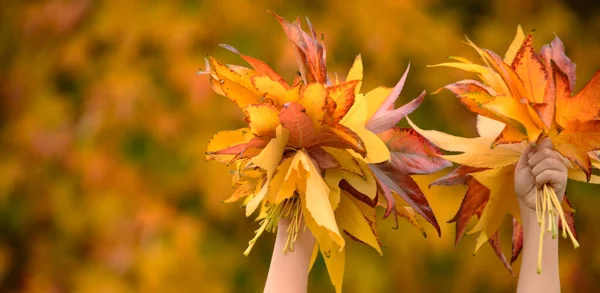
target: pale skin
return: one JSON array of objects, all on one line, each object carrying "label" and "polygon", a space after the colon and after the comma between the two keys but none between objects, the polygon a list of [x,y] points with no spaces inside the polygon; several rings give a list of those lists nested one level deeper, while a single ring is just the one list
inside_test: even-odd
[{"label": "pale skin", "polygon": [[269,293],[289,292],[290,293],[302,293],[307,292],[308,278],[310,260],[315,242],[315,238],[303,224],[294,245],[294,252],[283,252],[288,236],[287,230],[290,224],[289,220],[281,219],[278,225],[276,241],[270,267],[264,292]]},{"label": "pale skin", "polygon": [[[535,146],[530,146],[525,149],[515,169],[515,191],[518,196],[523,228],[523,239],[522,262],[517,289],[517,293],[527,292],[532,293],[542,292],[547,293],[560,292],[560,286],[558,256],[558,239],[552,239],[551,233],[546,233],[543,240],[542,273],[537,274],[537,267],[540,226],[538,225],[535,208],[535,189],[541,189],[544,184],[549,184],[554,190],[561,202],[564,196],[567,180],[567,169],[560,155],[553,149],[551,141],[545,138]],[[314,247],[315,239],[307,229],[299,234],[293,252],[283,252],[287,237],[288,221],[280,221],[275,246],[264,292],[269,293],[281,292],[302,293],[307,291],[308,277],[311,253]]]}]

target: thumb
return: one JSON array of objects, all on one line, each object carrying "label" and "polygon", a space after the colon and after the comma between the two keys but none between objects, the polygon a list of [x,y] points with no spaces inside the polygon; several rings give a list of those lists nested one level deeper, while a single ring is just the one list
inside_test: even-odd
[{"label": "thumb", "polygon": [[533,148],[533,144],[529,144],[524,150],[521,155],[516,167],[516,172],[518,172],[520,170],[527,168],[529,168],[528,161]]},{"label": "thumb", "polygon": [[537,148],[536,148],[538,151],[544,148],[553,149],[553,144],[551,140],[547,137],[543,139],[537,144]]}]

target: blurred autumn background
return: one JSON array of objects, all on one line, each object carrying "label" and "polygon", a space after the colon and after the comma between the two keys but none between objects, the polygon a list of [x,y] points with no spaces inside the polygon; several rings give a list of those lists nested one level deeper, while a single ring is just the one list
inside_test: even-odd
[{"label": "blurred autumn background", "polygon": [[[424,67],[445,61],[448,55],[476,58],[474,51],[461,42],[467,34],[476,44],[503,54],[512,40],[518,23],[527,31],[535,30],[536,48],[560,35],[572,60],[577,63],[578,90],[600,66],[600,3],[592,1],[520,0],[470,1],[282,1],[220,0],[210,1],[85,1],[2,1],[0,8],[0,292],[260,292],[264,286],[274,240],[273,234],[262,237],[248,258],[241,255],[258,224],[245,217],[240,205],[220,203],[232,193],[229,170],[217,162],[205,162],[204,151],[209,138],[218,131],[243,127],[242,115],[230,101],[212,92],[206,76],[195,75],[204,65],[204,55],[210,54],[227,63],[244,64],[239,57],[217,46],[221,43],[231,44],[244,53],[264,60],[291,81],[297,67],[286,38],[277,21],[264,10],[270,9],[289,19],[307,15],[326,41],[329,71],[344,75],[359,52],[365,63],[365,91],[380,85],[394,86],[410,61],[411,69],[400,103],[404,104],[425,89],[430,93],[449,82],[470,77],[457,70]],[[383,258],[366,246],[352,241],[348,247],[344,292],[515,292],[516,282],[486,245],[473,257],[474,236],[468,236],[454,248],[454,226],[446,223],[458,208],[464,188],[426,187],[437,175],[417,178],[442,224],[442,239],[427,226],[428,239],[404,221],[396,231],[392,219],[380,221],[379,235],[384,246]],[[568,192],[575,209],[581,248],[575,250],[563,239],[560,262],[563,292],[594,292],[600,285],[599,187],[570,182]],[[430,96],[411,117],[418,125],[464,136],[475,136],[475,116],[464,109],[449,92]],[[333,292],[323,261],[318,260],[310,276],[309,292]],[[510,223],[506,221],[500,239],[510,240]],[[509,240],[502,245],[509,255]]]}]

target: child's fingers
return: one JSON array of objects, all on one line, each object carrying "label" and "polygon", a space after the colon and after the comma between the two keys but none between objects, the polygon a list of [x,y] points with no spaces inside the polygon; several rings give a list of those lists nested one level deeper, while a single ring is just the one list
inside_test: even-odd
[{"label": "child's fingers", "polygon": [[529,168],[528,160],[530,156],[532,153],[533,146],[531,144],[527,146],[522,153],[519,160],[517,164],[516,171],[518,171],[524,168]]},{"label": "child's fingers", "polygon": [[550,139],[546,137],[539,142],[538,143],[536,147],[536,150],[549,149],[553,149],[553,145],[551,140]]},{"label": "child's fingers", "polygon": [[540,188],[545,184],[549,183],[550,184],[554,182],[560,182],[563,178],[565,174],[562,172],[555,170],[550,169],[546,169],[539,174],[535,176],[536,185],[539,189]]},{"label": "child's fingers", "polygon": [[531,167],[534,167],[540,162],[546,158],[554,158],[559,159],[559,155],[553,150],[548,148],[542,148],[542,149],[535,151],[531,157],[528,161],[528,165]]},{"label": "child's fingers", "polygon": [[561,172],[565,172],[567,171],[566,167],[560,159],[551,157],[547,157],[537,164],[532,168],[532,173],[535,177],[541,173],[546,170],[555,170]]}]

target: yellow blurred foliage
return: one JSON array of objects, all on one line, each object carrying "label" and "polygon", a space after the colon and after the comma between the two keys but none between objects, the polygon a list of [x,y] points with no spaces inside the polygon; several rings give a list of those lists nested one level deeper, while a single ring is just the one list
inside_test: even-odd
[{"label": "yellow blurred foliage", "polygon": [[[265,282],[274,237],[263,237],[248,258],[241,255],[257,226],[238,205],[221,203],[232,191],[228,169],[215,162],[205,162],[204,151],[210,136],[218,131],[242,127],[242,115],[230,102],[212,92],[207,78],[194,73],[204,66],[204,56],[209,53],[229,63],[241,64],[238,57],[217,46],[224,42],[269,63],[291,80],[297,67],[283,32],[266,10],[272,10],[288,19],[306,15],[325,36],[329,72],[346,73],[356,54],[362,54],[366,69],[365,91],[379,84],[394,85],[410,61],[412,67],[400,104],[404,104],[425,89],[431,92],[454,80],[467,77],[458,71],[424,67],[445,61],[447,55],[476,57],[461,41],[466,34],[480,46],[500,52],[509,45],[518,22],[527,30],[536,29],[537,48],[558,34],[565,43],[569,57],[578,64],[578,90],[600,65],[600,4],[583,1],[532,0],[460,1],[340,1],[224,0],[188,1],[48,0],[28,1],[6,0],[0,10],[0,292],[260,292]],[[472,238],[454,248],[454,225],[442,224],[442,239],[429,229],[427,240],[405,222],[395,231],[393,220],[383,220],[380,230],[384,256],[380,257],[358,242],[349,245],[344,292],[512,292],[517,284],[487,246],[472,258]],[[575,209],[581,248],[576,251],[563,244],[561,265],[563,292],[591,292],[600,285],[600,235],[594,224],[600,222],[598,187],[570,182],[569,195]],[[448,93],[427,97],[422,107],[410,116],[419,125],[465,136],[474,135],[474,118]],[[441,224],[450,219],[458,207],[464,187],[426,187],[436,175],[417,178]],[[309,292],[334,292],[321,259],[310,276]],[[500,238],[511,237],[504,231]]]}]

